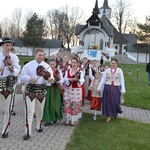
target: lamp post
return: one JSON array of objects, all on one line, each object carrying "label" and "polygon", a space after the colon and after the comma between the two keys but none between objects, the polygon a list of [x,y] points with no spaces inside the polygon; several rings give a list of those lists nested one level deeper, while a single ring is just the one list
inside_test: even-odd
[{"label": "lamp post", "polygon": [[126,70],[126,62],[124,62],[124,66],[123,70]]},{"label": "lamp post", "polygon": [[131,65],[129,65],[128,75],[131,75],[132,74],[131,69]]},{"label": "lamp post", "polygon": [[141,81],[139,77],[139,68],[137,68],[137,76],[135,80],[136,82],[140,82]]}]

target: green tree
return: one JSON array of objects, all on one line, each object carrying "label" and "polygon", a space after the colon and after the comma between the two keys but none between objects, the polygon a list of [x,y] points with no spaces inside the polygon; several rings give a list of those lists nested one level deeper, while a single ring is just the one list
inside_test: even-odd
[{"label": "green tree", "polygon": [[35,12],[32,17],[29,20],[28,18],[26,25],[24,33],[23,31],[22,39],[25,46],[32,47],[33,49],[33,54],[34,52],[36,47],[42,47],[44,43],[44,35],[45,37],[47,33],[45,29],[45,22],[43,18],[39,18],[37,14]]},{"label": "green tree", "polygon": [[139,32],[138,33],[138,37],[139,41],[143,43],[147,43],[150,44],[150,16],[146,16],[146,22],[144,24],[138,23]]}]

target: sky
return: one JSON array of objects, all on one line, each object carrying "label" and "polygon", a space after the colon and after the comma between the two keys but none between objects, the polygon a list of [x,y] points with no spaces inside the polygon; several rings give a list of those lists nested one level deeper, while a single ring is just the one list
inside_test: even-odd
[{"label": "sky", "polygon": [[[66,4],[70,7],[69,8],[78,6],[81,10],[83,10],[87,18],[91,16],[93,8],[94,8],[96,0],[6,0],[1,0],[0,17],[0,22],[3,18],[7,17],[10,18],[12,17],[12,13],[15,9],[16,8],[21,8],[23,13],[27,12],[25,11],[32,9],[34,13],[35,12],[40,15],[46,15],[47,11],[53,9],[58,9],[62,6],[65,6]],[[135,0],[128,0],[131,4],[130,6],[133,12],[132,16],[138,19],[140,23],[145,23],[145,19],[146,15],[150,15],[150,8],[149,10],[150,4],[150,0],[141,0],[143,1]],[[110,8],[116,1],[117,0],[108,0],[108,4]],[[99,8],[103,5],[104,0],[98,0],[98,4]]]}]

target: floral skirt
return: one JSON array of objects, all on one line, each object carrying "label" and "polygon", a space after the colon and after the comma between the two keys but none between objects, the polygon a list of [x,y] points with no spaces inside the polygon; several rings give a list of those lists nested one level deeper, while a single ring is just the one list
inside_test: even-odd
[{"label": "floral skirt", "polygon": [[66,121],[70,121],[74,122],[78,120],[78,119],[82,117],[82,109],[81,111],[82,105],[82,88],[76,88],[68,87],[66,88],[65,88],[63,100],[63,110],[65,114],[66,112]]}]

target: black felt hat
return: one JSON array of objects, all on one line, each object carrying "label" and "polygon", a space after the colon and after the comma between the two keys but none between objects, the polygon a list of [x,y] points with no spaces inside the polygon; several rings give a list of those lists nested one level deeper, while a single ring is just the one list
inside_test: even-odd
[{"label": "black felt hat", "polygon": [[5,38],[0,42],[0,46],[5,43],[12,43],[13,46],[15,44],[13,40],[7,37]]}]

